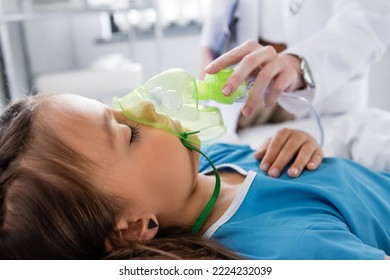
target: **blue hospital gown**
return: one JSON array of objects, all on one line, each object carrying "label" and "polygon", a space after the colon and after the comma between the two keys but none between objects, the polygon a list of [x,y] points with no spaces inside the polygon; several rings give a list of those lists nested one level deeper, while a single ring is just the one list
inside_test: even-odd
[{"label": "blue hospital gown", "polygon": [[[205,235],[217,240],[230,249],[249,259],[384,259],[385,254],[390,255],[390,174],[374,172],[351,161],[338,158],[325,158],[317,171],[305,171],[296,179],[289,178],[285,170],[279,179],[271,178],[259,170],[259,162],[254,159],[251,147],[225,144],[215,144],[203,149],[215,165],[231,164],[238,166],[236,170],[243,168],[242,172],[250,172],[231,206],[219,220],[209,228]],[[207,161],[201,157],[199,169],[201,173],[207,171],[210,167]]]}]

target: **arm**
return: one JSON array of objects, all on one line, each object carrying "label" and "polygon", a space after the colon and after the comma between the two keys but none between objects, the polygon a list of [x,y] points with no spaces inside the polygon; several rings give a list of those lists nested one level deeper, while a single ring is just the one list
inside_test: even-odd
[{"label": "arm", "polygon": [[[390,2],[386,0],[339,0],[334,9],[334,13],[323,29],[305,39],[293,44],[287,51],[279,55],[271,48],[262,46],[253,41],[249,41],[225,54],[211,63],[205,70],[209,73],[215,73],[221,69],[237,63],[236,71],[227,82],[224,92],[227,96],[236,89],[240,83],[250,75],[257,78],[243,111],[244,115],[249,115],[258,104],[262,102],[264,94],[269,87],[269,91],[264,98],[264,106],[272,106],[283,91],[288,92],[303,88],[302,78],[298,70],[299,60],[297,56],[305,57],[313,74],[316,86],[315,95],[312,91],[310,98],[313,103],[319,102],[327,96],[334,92],[356,76],[364,76],[368,66],[379,59],[386,50],[390,40]],[[286,30],[290,33],[299,30]]]},{"label": "arm", "polygon": [[290,167],[287,172],[290,177],[298,177],[304,169],[313,170],[317,169],[323,158],[323,152],[321,148],[313,137],[303,131],[284,128],[280,130],[272,137],[267,140],[259,149],[255,154],[255,158],[259,160],[262,159],[260,168],[263,172],[267,172],[269,176],[277,178],[290,161],[295,157],[293,164]]},{"label": "arm", "polygon": [[221,39],[223,35],[224,31],[225,24],[227,19],[230,6],[230,1],[222,0],[211,0],[207,2],[208,7],[207,7],[202,28],[201,35],[201,68],[199,78],[203,79],[205,72],[205,68],[214,58],[214,54],[218,47]]},{"label": "arm", "polygon": [[390,2],[387,0],[340,0],[335,6],[333,15],[328,21],[325,27],[306,39],[296,43],[287,49],[285,53],[295,54],[304,57],[310,66],[316,84],[316,88],[313,103],[321,100],[348,82],[352,77],[368,69],[371,65],[382,57],[390,43]]}]

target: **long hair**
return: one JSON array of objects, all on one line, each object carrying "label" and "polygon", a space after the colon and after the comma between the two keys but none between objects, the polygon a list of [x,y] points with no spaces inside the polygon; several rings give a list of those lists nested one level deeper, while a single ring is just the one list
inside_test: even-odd
[{"label": "long hair", "polygon": [[[97,164],[89,161],[63,142],[49,126],[42,122],[35,121],[37,112],[42,108],[47,100],[46,96],[36,96],[26,98],[7,107],[0,120],[0,259],[159,259],[234,259],[239,257],[214,242],[199,235],[194,235],[182,230],[171,230],[165,234],[161,233],[155,239],[145,242],[122,240],[116,233],[116,221],[122,210],[123,202],[120,198],[112,197],[102,193],[97,187],[93,186],[88,176]],[[107,247],[107,242],[112,245]]]}]

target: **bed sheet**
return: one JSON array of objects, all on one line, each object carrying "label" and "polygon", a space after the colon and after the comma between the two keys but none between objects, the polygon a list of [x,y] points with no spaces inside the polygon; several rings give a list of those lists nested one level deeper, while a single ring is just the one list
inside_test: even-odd
[{"label": "bed sheet", "polygon": [[[349,113],[344,115],[327,117],[323,117],[322,121],[324,129],[324,139],[323,148],[325,156],[333,156],[351,159],[375,170],[385,172],[390,172],[390,112],[375,108],[371,108],[364,112]],[[224,142],[247,144],[256,149],[269,137],[275,134],[276,131],[284,127],[299,129],[307,132],[316,138],[319,143],[320,137],[320,132],[315,118],[309,118],[285,122],[280,124],[268,125],[246,129],[238,133],[227,133],[221,141]]]}]

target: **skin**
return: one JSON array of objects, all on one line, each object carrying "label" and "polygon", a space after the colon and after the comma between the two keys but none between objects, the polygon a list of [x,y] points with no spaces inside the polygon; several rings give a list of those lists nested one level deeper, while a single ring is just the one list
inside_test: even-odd
[{"label": "skin", "polygon": [[[278,54],[273,47],[260,45],[256,40],[249,40],[248,41],[224,54],[215,60],[210,62],[205,68],[205,72],[212,74],[219,72],[220,70],[236,64],[234,73],[230,77],[223,87],[223,93],[228,96],[237,89],[239,85],[249,77],[255,77],[256,79],[242,112],[245,116],[249,116],[257,106],[264,105],[264,107],[270,107],[275,105],[282,92],[290,92],[304,87],[305,83],[300,72],[300,65],[301,61],[297,56],[286,54]],[[203,63],[210,59],[210,55],[207,50],[203,50]]]},{"label": "skin", "polygon": [[[162,228],[174,225],[178,225],[190,228],[211,196],[214,189],[215,179],[213,175],[198,174],[198,166],[199,154],[184,147],[178,138],[163,130],[135,123],[125,117],[121,111],[114,109],[94,100],[75,95],[52,95],[37,115],[38,122],[44,122],[58,134],[64,142],[92,161],[98,163],[91,177],[96,186],[109,195],[113,195],[121,198],[126,202],[124,211],[118,219],[117,226],[122,235],[126,235],[130,238],[143,240],[153,238],[158,231],[158,227]],[[221,172],[221,190],[219,198],[214,208],[202,229],[203,232],[218,219],[229,207],[245,178],[242,174]],[[291,144],[296,141],[296,132],[291,132],[290,136],[283,140],[284,146],[271,144],[282,140],[281,134],[258,151],[255,157],[263,157],[272,163],[272,155],[283,153],[287,154],[286,158],[290,158],[301,150],[306,153],[315,146],[312,138],[303,133],[300,147]],[[148,223],[151,218],[159,225],[155,228],[148,229]],[[156,117],[164,122],[172,122],[169,118],[161,120],[162,115]],[[134,137],[138,129],[139,135]],[[48,122],[48,115],[52,116]]]}]

